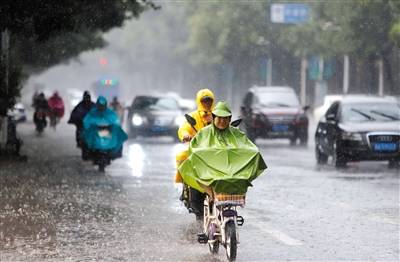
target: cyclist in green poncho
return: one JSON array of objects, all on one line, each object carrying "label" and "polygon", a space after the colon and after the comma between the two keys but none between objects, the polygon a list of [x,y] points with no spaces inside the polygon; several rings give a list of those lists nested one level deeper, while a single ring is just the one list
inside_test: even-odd
[{"label": "cyclist in green poncho", "polygon": [[237,128],[230,125],[232,114],[227,102],[219,102],[212,111],[213,115],[213,124],[200,130],[196,136],[192,139],[189,149],[189,158],[180,165],[179,170],[182,175],[184,181],[190,186],[202,192],[205,192],[211,196],[215,193],[236,194],[245,194],[252,181],[262,173],[267,167],[258,149],[247,137],[244,133]]}]

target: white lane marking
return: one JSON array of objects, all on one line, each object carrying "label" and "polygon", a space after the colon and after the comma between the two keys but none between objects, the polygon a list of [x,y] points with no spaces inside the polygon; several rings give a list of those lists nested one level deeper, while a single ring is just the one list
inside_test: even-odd
[{"label": "white lane marking", "polygon": [[400,222],[398,220],[391,218],[378,215],[374,214],[372,214],[368,216],[368,218],[374,221],[380,222],[383,223],[395,225],[400,225]]},{"label": "white lane marking", "polygon": [[340,207],[344,209],[350,209],[352,208],[351,205],[345,202],[337,202],[332,204],[335,206],[336,206]]},{"label": "white lane marking", "polygon": [[246,220],[253,220],[251,224],[253,226],[257,228],[261,231],[271,236],[281,242],[289,246],[302,246],[303,242],[294,238],[293,238],[286,234],[274,228],[268,223],[261,221],[255,217],[251,215],[246,215]]},{"label": "white lane marking", "polygon": [[[400,222],[397,220],[393,218],[387,217],[385,216],[372,213],[373,214],[369,213],[364,216],[373,221],[383,223],[395,225],[400,225]],[[352,207],[349,203],[343,202],[334,202],[336,203],[331,203],[335,206],[352,211],[356,211],[356,208]]]},{"label": "white lane marking", "polygon": [[280,231],[271,227],[270,225],[264,222],[265,223],[259,223],[261,222],[257,221],[251,225],[256,226],[258,229],[271,236],[283,243],[289,246],[302,246],[303,244],[303,242],[299,240],[295,239]]}]

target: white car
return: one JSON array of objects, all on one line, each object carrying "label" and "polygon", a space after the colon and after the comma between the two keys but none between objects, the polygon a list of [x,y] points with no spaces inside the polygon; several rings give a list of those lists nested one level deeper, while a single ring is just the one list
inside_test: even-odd
[{"label": "white car", "polygon": [[194,100],[190,99],[179,98],[178,103],[181,109],[186,113],[186,112],[190,112],[196,110],[196,102]]},{"label": "white car", "polygon": [[183,112],[184,113],[188,113],[192,111],[196,110],[197,106],[195,101],[193,99],[189,99],[183,98],[178,94],[174,92],[169,92],[168,91],[167,96],[172,97],[176,99],[179,105],[179,106]]},{"label": "white car", "polygon": [[9,110],[8,115],[12,117],[16,123],[25,122],[27,119],[25,108],[23,104],[21,103],[16,103],[13,108]]}]

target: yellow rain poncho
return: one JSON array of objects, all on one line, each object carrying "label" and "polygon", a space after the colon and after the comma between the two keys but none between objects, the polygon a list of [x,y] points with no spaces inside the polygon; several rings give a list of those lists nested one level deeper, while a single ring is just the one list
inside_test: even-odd
[{"label": "yellow rain poncho", "polygon": [[[190,113],[189,115],[195,119],[196,121],[195,129],[198,131],[209,124],[206,120],[207,116],[211,115],[212,110],[214,106],[214,102],[215,100],[214,95],[212,91],[208,89],[203,89],[199,91],[198,92],[196,98],[197,110]],[[186,122],[179,128],[178,132],[178,136],[181,141],[185,135],[188,135],[192,137],[196,134],[196,132],[188,122]],[[213,105],[210,110],[206,110],[202,104],[201,100],[206,97],[209,97],[213,99]]]},{"label": "yellow rain poncho", "polygon": [[[195,130],[186,120],[184,123],[178,130],[178,138],[182,141],[184,136],[187,135],[191,137],[195,137],[196,133],[209,124],[206,119],[212,114],[212,110],[214,106],[215,102],[215,98],[213,92],[208,89],[202,89],[197,92],[196,98],[197,110],[188,114],[196,120]],[[188,157],[188,151],[186,150],[181,152],[176,155],[176,159],[177,167]],[[206,110],[200,101],[206,97],[213,98],[213,103],[210,110]],[[182,183],[182,178],[178,171],[177,171],[174,179],[175,183]]]}]

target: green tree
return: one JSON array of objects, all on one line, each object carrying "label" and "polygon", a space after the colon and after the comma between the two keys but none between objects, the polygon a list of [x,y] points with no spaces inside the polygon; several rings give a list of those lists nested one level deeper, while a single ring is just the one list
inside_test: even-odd
[{"label": "green tree", "polygon": [[[24,78],[28,75],[75,56],[83,51],[103,46],[104,42],[101,35],[112,28],[121,26],[126,19],[138,17],[140,13],[149,8],[157,8],[153,2],[145,0],[92,1],[88,0],[74,1],[70,0],[56,1],[47,0],[43,1],[35,0],[31,1],[15,0],[5,0],[0,5],[0,31],[10,33],[10,51],[9,60],[10,68],[6,69],[3,59],[0,85],[2,98],[6,97],[7,103],[11,105]],[[5,70],[9,71],[9,85],[6,89]]]},{"label": "green tree", "polygon": [[358,79],[356,85],[361,85],[363,81],[370,85],[372,81],[366,81],[365,77],[370,77],[374,75],[371,71],[375,70],[375,61],[379,59],[383,59],[385,67],[386,77],[386,81],[394,93],[395,81],[393,77],[391,57],[394,51],[397,31],[396,22],[399,16],[399,2],[394,0],[375,1],[369,0],[358,0],[343,2],[334,1],[314,2],[310,3],[312,10],[312,17],[311,21],[303,25],[290,27],[284,30],[280,38],[280,42],[289,50],[300,56],[319,55],[326,57],[336,57],[344,55],[350,55],[355,61],[357,72],[356,76]]}]

